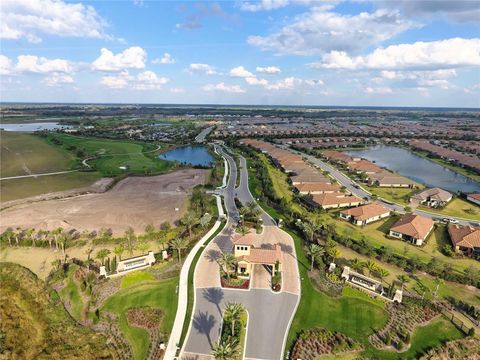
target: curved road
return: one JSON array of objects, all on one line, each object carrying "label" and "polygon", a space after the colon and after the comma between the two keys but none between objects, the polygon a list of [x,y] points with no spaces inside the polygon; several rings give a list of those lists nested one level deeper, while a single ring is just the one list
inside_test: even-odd
[{"label": "curved road", "polygon": [[[335,178],[340,183],[349,191],[353,194],[361,198],[365,198],[371,201],[371,194],[365,190],[355,182],[334,167],[323,161],[315,157],[299,151],[290,148],[286,146],[278,146],[303,157],[321,169],[329,172],[331,176]],[[465,225],[476,224],[472,221],[460,218],[455,218],[451,216],[445,216],[441,214],[434,214],[426,211],[418,210],[413,210],[413,213],[427,217],[435,220],[444,217],[457,220],[459,224]],[[380,202],[386,207],[399,213],[405,213],[404,206],[394,203],[386,202],[379,198],[378,202]]]},{"label": "curved road", "polygon": [[283,284],[281,293],[274,293],[270,290],[269,275],[263,267],[256,265],[249,290],[224,289],[220,285],[219,267],[215,260],[223,251],[231,253],[233,245],[231,241],[238,213],[234,200],[235,193],[242,203],[254,201],[248,189],[248,174],[245,159],[241,157],[240,185],[236,189],[237,168],[234,160],[222,146],[215,145],[219,153],[228,161],[230,174],[227,186],[218,192],[223,196],[228,215],[228,222],[224,229],[205,249],[199,260],[195,270],[194,284],[195,290],[195,305],[187,336],[181,354],[181,359],[211,359],[211,349],[213,344],[219,340],[222,321],[222,312],[227,302],[238,302],[244,305],[249,315],[246,344],[244,355],[246,359],[267,359],[276,360],[282,358],[287,334],[300,297],[300,282],[293,240],[289,235],[275,226],[273,221],[266,213],[262,212],[265,226],[262,233],[255,236],[256,246],[266,246],[280,242],[284,259]]}]

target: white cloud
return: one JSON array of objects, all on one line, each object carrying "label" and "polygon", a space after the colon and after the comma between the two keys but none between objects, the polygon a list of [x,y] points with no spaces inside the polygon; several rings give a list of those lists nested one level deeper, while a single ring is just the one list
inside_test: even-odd
[{"label": "white cloud", "polygon": [[307,87],[311,87],[319,85],[323,85],[323,80],[312,80],[308,79],[308,80],[301,79],[294,77],[289,77],[284,79],[265,85],[266,90],[296,90],[300,88]]},{"label": "white cloud", "polygon": [[474,93],[480,93],[480,83],[478,83],[469,87],[467,87],[463,89],[465,93],[469,94]]},{"label": "white cloud", "polygon": [[99,16],[93,6],[76,3],[67,3],[61,0],[2,0],[0,11],[0,38],[5,39],[16,40],[25,38],[30,42],[37,43],[42,41],[42,34],[64,37],[97,38],[108,38],[109,36],[105,34],[106,21]]},{"label": "white cloud", "polygon": [[45,77],[44,81],[47,85],[48,86],[52,87],[57,86],[64,84],[69,84],[74,83],[74,80],[72,76],[66,74],[58,73],[53,73],[52,75]]},{"label": "white cloud", "polygon": [[290,1],[288,0],[259,0],[261,1],[253,2],[242,2],[240,6],[240,9],[244,11],[255,12],[265,10],[265,11],[272,10],[285,7],[285,6],[289,5]]},{"label": "white cloud", "polygon": [[183,88],[178,87],[177,87],[170,88],[169,92],[176,94],[185,93],[185,89]]},{"label": "white cloud", "polygon": [[172,64],[176,63],[176,60],[172,58],[171,54],[165,52],[162,58],[157,58],[153,60],[152,61],[153,64]]},{"label": "white cloud", "polygon": [[70,61],[63,59],[47,59],[47,58],[30,55],[21,55],[17,57],[17,63],[15,67],[15,71],[20,72],[27,72],[43,74],[52,73],[54,72],[59,73],[70,73],[74,71],[74,66]]},{"label": "white cloud", "polygon": [[381,9],[371,13],[364,12],[354,15],[344,15],[329,11],[325,11],[325,7],[314,7],[310,11],[295,17],[292,23],[283,27],[278,31],[267,36],[252,36],[248,37],[248,43],[264,50],[272,50],[282,54],[306,55],[336,51],[354,52],[380,43],[391,38],[400,33],[418,25],[402,17],[398,11]]},{"label": "white cloud", "polygon": [[243,89],[238,85],[228,85],[223,82],[216,84],[208,84],[204,86],[203,85],[203,90],[211,92],[212,91],[216,91],[234,93],[245,93],[245,90]]},{"label": "white cloud", "polygon": [[7,56],[3,55],[0,54],[0,75],[9,75],[11,74],[13,69],[12,66],[12,61]]},{"label": "white cloud", "polygon": [[275,66],[268,66],[266,67],[256,67],[256,72],[271,75],[278,74],[281,72],[280,68],[279,68]]},{"label": "white cloud", "polygon": [[158,77],[154,72],[150,71],[145,71],[140,73],[136,76],[130,75],[128,71],[126,70],[116,75],[103,76],[100,81],[101,84],[111,88],[116,89],[130,88],[136,90],[153,90],[160,89],[164,85],[169,82],[169,79],[165,77]]},{"label": "white cloud", "polygon": [[257,85],[266,86],[269,84],[267,80],[265,79],[259,79],[253,76],[251,77],[246,77],[245,80],[249,85]]},{"label": "white cloud", "polygon": [[387,87],[368,87],[364,90],[369,94],[379,94],[383,95],[388,94],[392,94],[393,92],[393,90],[391,88]]},{"label": "white cloud", "polygon": [[237,66],[239,67],[232,68],[230,71],[230,76],[235,77],[247,78],[248,77],[254,77],[254,75],[243,67],[244,66]]},{"label": "white cloud", "polygon": [[309,65],[315,68],[340,69],[355,70],[362,69],[409,70],[455,68],[469,66],[476,66],[480,65],[480,39],[470,39],[454,38],[450,39],[430,42],[418,42],[411,44],[406,44],[392,45],[385,48],[380,48],[365,56],[350,56],[344,52],[333,51],[327,54],[322,57],[322,62]]},{"label": "white cloud", "polygon": [[92,66],[94,70],[105,71],[119,71],[127,69],[141,69],[145,68],[145,63],[147,55],[146,51],[142,48],[137,46],[127,48],[127,49],[120,53],[116,54],[105,48],[101,48],[101,55],[93,62]]},{"label": "white cloud", "polygon": [[213,75],[218,74],[216,70],[211,66],[207,64],[197,63],[191,63],[186,71],[190,72],[191,74],[195,73],[199,73],[209,75]]}]

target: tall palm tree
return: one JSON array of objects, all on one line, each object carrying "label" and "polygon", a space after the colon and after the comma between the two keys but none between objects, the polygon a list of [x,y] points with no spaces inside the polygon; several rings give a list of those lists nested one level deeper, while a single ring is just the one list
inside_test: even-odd
[{"label": "tall palm tree", "polygon": [[66,262],[66,257],[67,259],[66,253],[66,249],[68,246],[69,242],[72,238],[72,236],[68,233],[62,233],[58,240],[61,246],[62,252],[63,258],[64,256],[64,262]]},{"label": "tall palm tree", "polygon": [[227,341],[223,341],[218,343],[215,343],[212,347],[212,351],[211,353],[215,360],[233,360],[237,354],[238,350],[237,349],[238,345],[236,339],[228,339]]},{"label": "tall palm tree", "polygon": [[52,233],[54,237],[56,250],[58,250],[59,246],[59,238],[62,233],[63,233],[64,229],[62,227],[58,227],[52,231]]},{"label": "tall palm tree", "polygon": [[178,238],[175,238],[170,241],[170,245],[176,249],[177,250],[179,263],[181,263],[181,250],[185,249],[188,245],[189,242],[188,242],[186,238],[176,237]]},{"label": "tall palm tree", "polygon": [[118,245],[120,246],[115,247],[113,251],[115,255],[119,257],[120,261],[121,259],[121,257],[124,251],[124,247],[122,245]]},{"label": "tall palm tree", "polygon": [[181,221],[181,223],[187,228],[189,235],[189,239],[191,243],[192,240],[192,227],[198,223],[198,220],[194,213],[188,212],[185,216]]},{"label": "tall palm tree", "polygon": [[249,231],[249,229],[245,226],[241,225],[243,226],[238,226],[235,230],[243,236],[245,236]]},{"label": "tall palm tree", "polygon": [[404,284],[409,282],[410,281],[410,277],[406,275],[400,274],[402,275],[398,275],[397,278],[400,281],[402,285],[402,289],[403,291]]},{"label": "tall palm tree", "polygon": [[365,264],[366,269],[368,270],[370,276],[377,268],[377,264],[374,262],[370,260],[368,260]]},{"label": "tall palm tree", "polygon": [[227,277],[230,277],[230,269],[233,269],[236,265],[236,260],[235,256],[231,253],[227,253],[223,252],[217,260],[218,264],[222,267],[227,275]]},{"label": "tall palm tree", "polygon": [[241,314],[245,311],[245,307],[242,304],[238,303],[228,303],[225,308],[224,314],[224,318],[229,320],[231,323],[231,336],[234,337],[235,335],[235,325],[236,321],[239,321],[240,319]]},{"label": "tall palm tree", "polygon": [[125,235],[126,243],[130,256],[133,254],[133,251],[135,247],[136,237],[134,229],[130,226],[129,226],[125,232]]},{"label": "tall palm tree", "polygon": [[100,260],[102,265],[104,265],[104,261],[106,257],[110,254],[110,250],[108,249],[102,249],[96,252],[96,258]]},{"label": "tall palm tree", "polygon": [[364,267],[364,263],[360,260],[357,258],[353,258],[350,263],[353,269],[358,272]]},{"label": "tall palm tree", "polygon": [[319,256],[323,253],[323,249],[318,245],[313,243],[311,244],[310,244],[306,251],[307,255],[311,257],[311,267],[310,271],[313,271],[314,263],[315,258]]},{"label": "tall palm tree", "polygon": [[147,224],[145,228],[145,234],[147,239],[150,240],[153,238],[153,234],[155,233],[155,227],[151,224]]},{"label": "tall palm tree", "polygon": [[321,228],[320,224],[310,221],[312,222],[307,222],[303,223],[302,228],[303,232],[310,242],[313,242],[316,234]]},{"label": "tall palm tree", "polygon": [[10,227],[8,227],[2,235],[3,238],[7,239],[9,246],[13,245],[12,244],[12,239],[14,236],[14,232],[12,228]]},{"label": "tall palm tree", "polygon": [[378,267],[376,271],[381,280],[382,284],[383,283],[383,279],[389,275],[390,274],[388,270],[380,267]]}]

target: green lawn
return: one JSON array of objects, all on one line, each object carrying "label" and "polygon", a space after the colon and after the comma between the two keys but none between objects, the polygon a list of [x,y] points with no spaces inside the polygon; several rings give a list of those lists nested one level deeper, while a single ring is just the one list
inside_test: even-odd
[{"label": "green lawn", "polygon": [[419,191],[419,189],[401,188],[385,188],[379,187],[363,186],[365,189],[381,198],[406,206],[409,206],[410,197],[414,194]]},{"label": "green lawn", "polygon": [[178,276],[167,280],[157,281],[144,281],[128,287],[121,290],[112,296],[107,300],[102,308],[103,311],[109,311],[115,313],[119,318],[119,325],[126,338],[133,348],[134,359],[146,359],[149,347],[149,336],[146,330],[134,327],[130,327],[127,322],[126,315],[128,309],[147,306],[160,309],[163,313],[163,320],[160,326],[160,331],[166,334],[170,334],[174,320],[178,301],[176,292],[176,288],[178,284]]},{"label": "green lawn", "polygon": [[[88,162],[104,176],[112,176],[124,174],[150,174],[159,173],[167,170],[174,165],[169,161],[158,159],[158,152],[155,152],[156,146],[152,144],[122,140],[115,140],[91,138],[75,136],[64,134],[53,134],[52,137],[62,142],[62,147],[66,148],[71,147],[83,150],[87,157],[94,156],[99,157]],[[120,169],[120,167],[127,167],[127,170]]]},{"label": "green lawn", "polygon": [[121,288],[125,288],[139,283],[144,281],[151,280],[155,280],[155,279],[154,275],[148,272],[140,271],[136,271],[125,275],[122,279],[121,284]]},{"label": "green lawn", "polygon": [[77,320],[81,320],[83,310],[85,306],[81,295],[81,291],[78,284],[74,280],[74,276],[75,272],[78,268],[78,266],[74,264],[69,267],[67,276],[65,280],[67,284],[60,292],[61,297],[65,303],[70,303],[70,314]]},{"label": "green lawn", "polygon": [[75,172],[71,173],[32,178],[25,178],[0,181],[0,202],[9,201],[52,192],[56,192],[70,190],[89,186],[101,177],[98,172]]},{"label": "green lawn", "polygon": [[25,133],[0,131],[1,154],[0,169],[1,177],[8,177],[51,172],[63,171],[72,169],[75,163],[75,157],[62,148],[50,144],[41,137],[31,134]]},{"label": "green lawn", "polygon": [[441,215],[463,218],[473,220],[480,220],[480,207],[472,203],[457,197],[450,201],[444,208],[440,209],[433,209],[428,207],[422,206],[418,207],[419,210],[423,210]]}]

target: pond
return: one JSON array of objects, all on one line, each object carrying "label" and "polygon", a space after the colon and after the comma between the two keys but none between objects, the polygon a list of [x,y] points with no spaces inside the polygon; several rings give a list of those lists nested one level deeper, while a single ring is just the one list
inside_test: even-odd
[{"label": "pond", "polygon": [[183,146],[167,152],[159,156],[161,159],[180,162],[181,163],[196,166],[212,167],[215,160],[209,152],[207,147],[203,146]]},{"label": "pond", "polygon": [[461,191],[466,193],[475,192],[480,192],[480,183],[477,182],[463,175],[459,174],[431,161],[423,158],[405,149],[398,147],[381,145],[362,150],[357,150],[345,151],[348,155],[365,158],[375,163],[380,166],[396,172],[406,177],[430,187],[438,187],[453,192]]},{"label": "pond", "polygon": [[70,128],[73,126],[66,125],[62,125],[56,122],[36,122],[34,123],[18,123],[0,124],[0,128],[6,131],[25,132],[31,132],[43,130],[47,130],[62,129]]}]

